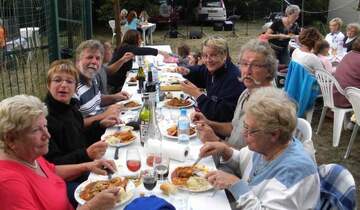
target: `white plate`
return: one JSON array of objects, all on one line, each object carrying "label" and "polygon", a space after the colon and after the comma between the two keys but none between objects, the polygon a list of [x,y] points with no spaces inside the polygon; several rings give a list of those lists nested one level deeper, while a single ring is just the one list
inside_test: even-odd
[{"label": "white plate", "polygon": [[126,100],[118,102],[120,104],[125,105],[127,103],[133,101],[139,104],[139,106],[126,108],[124,105],[123,109],[124,110],[133,110],[140,109],[142,107],[142,103],[136,100],[128,99],[130,100]]},{"label": "white plate", "polygon": [[[125,142],[126,143],[119,143],[121,142],[113,144],[112,143],[108,143],[109,146],[117,147],[121,147],[126,146],[133,143],[134,142],[138,139],[138,135],[134,132],[131,133],[134,135],[134,136],[133,140]],[[113,129],[107,129],[105,133],[101,136],[101,140],[102,140],[106,141],[106,137],[111,135],[119,131],[121,131],[117,128]]]},{"label": "white plate", "polygon": [[173,106],[167,105],[167,102],[171,100],[172,99],[167,99],[169,100],[164,101],[164,106],[168,108],[175,109],[187,108],[191,107],[196,103],[192,100],[188,99],[189,102],[190,100],[190,104],[186,106]]},{"label": "white plate", "polygon": [[[193,189],[189,188],[186,186],[175,185],[178,189],[191,192],[205,192],[213,189],[214,188],[210,183],[206,186],[201,187],[203,188],[197,189]],[[200,164],[199,167],[205,167],[206,170],[209,171],[211,170],[207,167]],[[174,172],[172,170],[171,174]],[[204,172],[203,172],[204,174],[206,173]],[[169,176],[171,177],[171,175]]]},{"label": "white plate", "polygon": [[[76,201],[81,205],[83,205],[86,201],[81,198],[80,197],[80,192],[90,183],[96,181],[100,181],[98,180],[86,180],[77,187],[74,192],[74,196]],[[126,189],[127,195],[124,199],[119,202],[117,202],[115,206],[119,206],[124,204],[131,200],[133,196],[133,194],[132,190],[135,189],[135,186],[133,182],[129,181],[128,182]]]},{"label": "white plate", "polygon": [[[178,136],[172,136],[168,134],[167,129],[164,131],[163,130],[163,135],[168,138],[170,139],[174,139],[177,140],[178,138]],[[189,138],[193,138],[197,136],[196,130],[195,133],[189,136]]]},{"label": "white plate", "polygon": [[136,85],[139,84],[135,81],[136,82],[129,81],[125,82],[129,85]]}]

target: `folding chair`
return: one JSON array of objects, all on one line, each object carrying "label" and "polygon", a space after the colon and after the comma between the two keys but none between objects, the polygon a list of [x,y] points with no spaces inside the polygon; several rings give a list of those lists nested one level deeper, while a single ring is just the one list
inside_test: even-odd
[{"label": "folding chair", "polygon": [[114,40],[116,36],[115,21],[116,20],[109,20],[108,22],[110,27],[112,30],[112,44],[114,44]]}]

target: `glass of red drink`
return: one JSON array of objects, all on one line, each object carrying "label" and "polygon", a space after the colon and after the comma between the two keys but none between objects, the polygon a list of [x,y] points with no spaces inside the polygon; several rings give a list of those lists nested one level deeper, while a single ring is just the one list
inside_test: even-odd
[{"label": "glass of red drink", "polygon": [[141,166],[141,157],[139,151],[135,148],[130,148],[132,149],[127,149],[126,156],[126,163],[127,167],[130,171],[135,172],[139,170]]}]

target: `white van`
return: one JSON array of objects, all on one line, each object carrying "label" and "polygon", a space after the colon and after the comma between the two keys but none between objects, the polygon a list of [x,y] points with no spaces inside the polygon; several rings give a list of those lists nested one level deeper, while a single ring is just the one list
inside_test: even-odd
[{"label": "white van", "polygon": [[[225,21],[227,17],[225,5],[223,0],[201,0],[199,1],[199,5],[197,8],[197,20],[202,21]],[[204,17],[204,19],[201,18]]]}]

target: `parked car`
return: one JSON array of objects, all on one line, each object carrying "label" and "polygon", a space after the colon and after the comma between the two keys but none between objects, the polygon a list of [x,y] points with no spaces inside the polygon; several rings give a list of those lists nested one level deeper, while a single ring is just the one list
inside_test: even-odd
[{"label": "parked car", "polygon": [[196,19],[199,21],[219,22],[223,22],[227,19],[226,8],[223,0],[200,0],[197,9],[197,14],[195,14]]}]

